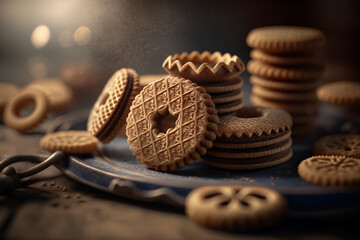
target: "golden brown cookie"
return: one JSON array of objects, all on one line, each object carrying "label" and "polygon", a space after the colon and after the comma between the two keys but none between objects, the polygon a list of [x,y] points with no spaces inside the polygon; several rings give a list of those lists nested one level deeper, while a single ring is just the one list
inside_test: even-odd
[{"label": "golden brown cookie", "polygon": [[278,55],[272,54],[262,51],[258,49],[254,49],[250,52],[250,56],[252,59],[259,60],[266,63],[271,65],[292,66],[316,65],[320,65],[320,58],[312,55],[294,55],[296,54],[291,55],[287,54],[288,55]]},{"label": "golden brown cookie", "polygon": [[252,93],[263,98],[276,101],[298,102],[306,102],[313,101],[317,102],[317,98],[315,92],[316,91],[306,91],[294,92],[280,91],[276,91],[266,88],[255,85],[252,88]]},{"label": "golden brown cookie", "polygon": [[29,88],[25,88],[21,90],[8,101],[5,107],[4,114],[4,123],[8,126],[20,132],[25,132],[35,127],[43,121],[46,117],[48,113],[48,100],[45,94],[41,90]]},{"label": "golden brown cookie", "polygon": [[262,78],[279,79],[298,81],[306,81],[319,79],[323,73],[323,67],[318,66],[296,67],[285,67],[270,65],[258,60],[250,60],[247,65],[247,71],[252,74],[262,77]]},{"label": "golden brown cookie", "polygon": [[236,90],[241,89],[241,88],[243,84],[243,80],[239,77],[235,77],[229,80],[225,80],[216,82],[207,82],[199,83],[197,84],[205,88],[206,92],[210,94],[215,93],[220,93],[232,91]]},{"label": "golden brown cookie", "polygon": [[360,82],[350,81],[340,81],[338,82],[334,82],[325,84],[319,87],[316,92],[319,100],[332,104],[342,105],[347,106],[360,106]]},{"label": "golden brown cookie", "polygon": [[360,135],[356,134],[337,134],[331,135],[324,136],[319,139],[314,143],[313,150],[313,155],[339,155],[351,157],[360,158]]},{"label": "golden brown cookie", "polygon": [[0,82],[0,115],[1,117],[5,107],[5,106],[8,100],[13,96],[19,91],[18,87],[15,85],[10,83]]},{"label": "golden brown cookie", "polygon": [[216,106],[217,113],[220,115],[225,115],[230,114],[242,108],[243,106],[243,101],[241,100],[237,100],[235,101],[224,103],[214,105]]},{"label": "golden brown cookie", "polygon": [[325,44],[326,38],[324,34],[320,30],[312,28],[295,26],[266,26],[253,29],[248,35],[246,39],[246,42],[250,47],[262,50],[263,51],[273,53],[306,53],[313,52],[318,49]]},{"label": "golden brown cookie", "polygon": [[70,131],[63,131],[46,134],[45,136],[41,138],[40,142],[40,146],[44,149],[53,152],[57,151],[61,151],[72,154],[78,154],[91,153],[96,151],[98,142],[97,138],[92,135],[86,131],[79,131],[74,130]]},{"label": "golden brown cookie", "polygon": [[287,203],[284,197],[276,191],[269,188],[259,186],[225,185],[214,185],[201,187],[194,190],[187,196],[185,203],[185,209],[186,213],[192,220],[201,225],[213,228],[235,231],[258,230],[268,228],[277,224],[283,219],[287,211]]},{"label": "golden brown cookie", "polygon": [[326,186],[340,186],[358,184],[360,183],[360,159],[344,156],[313,156],[304,160],[299,164],[298,169],[298,173],[300,177],[309,182],[315,184]]},{"label": "golden brown cookie", "polygon": [[236,90],[228,92],[220,93],[216,93],[210,94],[211,96],[212,101],[216,104],[226,103],[241,100],[242,98],[243,93],[240,88],[239,90]]},{"label": "golden brown cookie", "polygon": [[144,75],[141,75],[140,78],[140,87],[142,88],[146,86],[150,83],[163,78],[167,76],[167,74],[148,74]]},{"label": "golden brown cookie", "polygon": [[27,87],[31,88],[35,88],[40,90],[44,92],[48,99],[49,105],[49,111],[55,112],[59,112],[64,111],[70,107],[72,105],[73,101],[73,93],[71,89],[63,82],[59,79],[53,78],[44,78],[46,79],[42,79],[36,80],[30,83]]},{"label": "golden brown cookie", "polygon": [[281,91],[295,92],[300,91],[313,91],[320,85],[320,81],[284,81],[262,78],[258,76],[252,75],[251,75],[249,79],[251,84],[259,86],[265,88]]},{"label": "golden brown cookie", "polygon": [[102,92],[95,103],[90,113],[88,120],[87,128],[90,133],[95,136],[104,143],[108,143],[114,138],[121,128],[126,122],[126,118],[129,112],[130,105],[135,97],[139,92],[139,77],[133,69],[129,69],[123,68],[114,73],[114,75],[109,79]]},{"label": "golden brown cookie", "polygon": [[219,52],[211,53],[207,51],[200,53],[198,51],[194,51],[190,53],[190,54],[186,52],[167,57],[162,66],[164,70],[170,74],[188,79],[197,82],[227,80],[232,78],[238,75],[245,70],[245,66],[239,57],[235,55],[232,56],[228,53],[224,54],[224,55]]},{"label": "golden brown cookie", "polygon": [[[217,129],[218,118],[214,104],[205,89],[188,80],[172,76],[169,76],[149,84],[136,97],[132,104],[127,120],[126,132],[132,153],[136,156],[138,160],[145,164],[150,168],[163,171],[175,170],[181,168],[199,158],[206,153],[208,149],[212,147],[212,142],[216,137],[215,132]],[[164,124],[168,119],[172,119],[173,125],[169,127]]]}]

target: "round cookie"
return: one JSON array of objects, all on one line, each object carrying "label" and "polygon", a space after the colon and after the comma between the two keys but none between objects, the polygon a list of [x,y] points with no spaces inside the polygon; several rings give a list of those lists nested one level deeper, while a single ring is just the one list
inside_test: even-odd
[{"label": "round cookie", "polygon": [[243,101],[241,100],[237,100],[235,101],[224,103],[214,105],[216,106],[217,113],[220,115],[230,114],[242,108],[243,106]]},{"label": "round cookie", "polygon": [[[205,89],[188,80],[172,76],[169,76],[149,84],[136,97],[132,104],[127,120],[126,132],[130,149],[140,162],[144,163],[150,168],[163,171],[175,170],[181,168],[199,158],[206,153],[207,149],[211,148],[213,140],[215,140],[218,120],[214,103],[211,101],[211,97],[205,91]],[[173,126],[169,128],[163,124],[168,118],[172,119]]]},{"label": "round cookie", "polygon": [[141,75],[140,78],[140,87],[142,88],[149,84],[150,83],[163,78],[167,76],[167,74],[148,74],[144,75]]},{"label": "round cookie", "polygon": [[316,92],[318,99],[322,101],[327,103],[348,106],[355,106],[355,107],[360,105],[360,82],[350,81],[341,81],[335,82],[325,84],[319,87]]},{"label": "round cookie", "polygon": [[215,93],[220,93],[232,91],[241,89],[243,82],[242,78],[238,77],[234,77],[234,78],[228,80],[224,80],[215,82],[209,82],[199,83],[197,84],[205,88],[206,92],[210,94]]},{"label": "round cookie", "polygon": [[316,101],[317,99],[316,95],[314,91],[291,92],[289,92],[283,91],[285,92],[277,91],[273,91],[273,90],[254,85],[252,88],[252,93],[263,98],[276,101],[300,102]]},{"label": "round cookie", "polygon": [[209,94],[211,95],[211,97],[212,101],[216,104],[226,103],[241,100],[242,98],[243,93],[240,88],[239,90],[235,90],[230,92],[218,93]]},{"label": "round cookie", "polygon": [[187,196],[185,203],[185,209],[186,213],[191,219],[199,224],[216,229],[224,229],[234,231],[256,230],[268,228],[277,224],[283,219],[287,211],[287,203],[284,197],[274,190],[265,187],[257,186],[227,185],[214,185],[201,187],[194,190]]},{"label": "round cookie", "polygon": [[40,145],[42,148],[52,152],[58,151],[62,151],[71,154],[78,154],[91,153],[96,151],[98,142],[97,138],[92,135],[86,131],[79,131],[74,130],[70,131],[63,131],[46,134],[40,141]]},{"label": "round cookie", "polygon": [[304,160],[299,164],[298,169],[298,173],[304,180],[314,184],[326,186],[339,186],[359,184],[360,182],[360,159],[344,156],[327,156],[313,156]]},{"label": "round cookie", "polygon": [[88,119],[87,128],[90,133],[98,138],[101,142],[106,143],[110,142],[114,138],[121,128],[126,122],[126,118],[129,112],[130,105],[135,97],[139,92],[139,75],[132,69],[123,68],[114,73],[112,77],[109,79],[102,92],[95,103],[91,111]]},{"label": "round cookie", "polygon": [[[48,100],[45,94],[41,91],[37,89],[25,88],[21,90],[8,101],[5,107],[4,114],[4,123],[8,126],[20,132],[25,132],[35,127],[41,123],[46,117],[48,113]],[[27,109],[28,107],[33,108],[28,115],[22,115],[23,111]]]},{"label": "round cookie", "polygon": [[252,74],[259,76],[263,78],[276,79],[290,80],[297,81],[307,81],[319,79],[323,73],[323,67],[318,66],[306,67],[285,67],[270,65],[258,60],[250,60],[247,65],[247,71]]},{"label": "round cookie", "polygon": [[8,100],[13,96],[19,91],[18,87],[15,85],[10,83],[0,82],[0,115],[1,117],[5,107],[5,106]]},{"label": "round cookie", "polygon": [[335,135],[330,135],[324,136],[319,139],[314,143],[313,148],[313,155],[339,155],[351,157],[360,158],[360,135],[356,134],[337,134]]},{"label": "round cookie", "polygon": [[279,81],[258,77],[260,76],[251,75],[249,79],[251,84],[265,88],[281,91],[295,92],[300,91],[313,91],[320,85],[320,81],[311,81],[307,82],[297,81]]},{"label": "round cookie", "polygon": [[324,34],[320,30],[312,28],[295,26],[266,26],[253,29],[248,35],[246,39],[246,42],[250,47],[262,50],[263,51],[273,53],[306,53],[313,52],[318,49],[325,44],[326,39]]},{"label": "round cookie", "polygon": [[40,90],[44,92],[48,99],[49,105],[49,111],[56,112],[60,112],[65,110],[69,108],[73,102],[73,94],[71,89],[63,82],[59,79],[53,78],[45,78],[47,79],[42,79],[36,80],[32,82],[28,85],[25,87],[30,88],[35,88]]},{"label": "round cookie", "polygon": [[223,55],[219,52],[211,53],[207,51],[200,53],[198,51],[194,51],[190,53],[185,52],[181,54],[176,54],[172,56],[168,56],[163,63],[162,68],[170,74],[192,80],[192,81],[197,82],[206,82],[223,80],[227,80],[232,78],[238,75],[245,70],[245,66],[239,57],[235,55],[232,56],[228,53]]},{"label": "round cookie", "polygon": [[271,65],[292,66],[317,65],[320,65],[320,61],[318,57],[311,55],[276,55],[267,53],[258,49],[254,49],[250,52],[250,56],[252,59],[259,60],[266,63]]}]

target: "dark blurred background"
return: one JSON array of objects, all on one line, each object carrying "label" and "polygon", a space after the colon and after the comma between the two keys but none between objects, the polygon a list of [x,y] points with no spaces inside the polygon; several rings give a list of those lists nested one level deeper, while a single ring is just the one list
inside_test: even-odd
[{"label": "dark blurred background", "polygon": [[[134,68],[139,74],[165,73],[161,66],[163,61],[168,55],[185,51],[218,51],[238,56],[245,62],[249,61],[249,49],[245,42],[246,36],[252,28],[268,25],[297,25],[318,28],[326,34],[328,40],[325,51],[325,61],[327,68],[323,81],[346,80],[358,80],[360,35],[359,30],[359,1],[351,0],[336,1],[332,0],[306,1],[295,0],[291,1],[280,0],[272,1],[261,0],[245,1],[156,1],[142,0],[132,1],[128,0],[110,1],[78,0],[0,0],[0,81],[13,83],[22,86],[34,79],[48,77],[63,77],[80,95],[85,92],[89,99],[89,105],[93,103],[91,98],[96,96],[107,79],[115,70],[124,67]],[[248,75],[245,72],[242,76],[246,79]]]}]

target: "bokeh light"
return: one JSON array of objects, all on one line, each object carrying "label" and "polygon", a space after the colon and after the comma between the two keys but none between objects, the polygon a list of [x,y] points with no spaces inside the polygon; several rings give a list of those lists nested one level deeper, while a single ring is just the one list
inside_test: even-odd
[{"label": "bokeh light", "polygon": [[90,29],[86,26],[81,26],[77,28],[74,33],[74,41],[79,45],[83,46],[89,43],[91,37],[91,33]]},{"label": "bokeh light", "polygon": [[41,48],[45,46],[48,42],[50,38],[51,35],[50,30],[46,25],[38,25],[33,31],[31,35],[31,42],[33,46],[37,48]]}]

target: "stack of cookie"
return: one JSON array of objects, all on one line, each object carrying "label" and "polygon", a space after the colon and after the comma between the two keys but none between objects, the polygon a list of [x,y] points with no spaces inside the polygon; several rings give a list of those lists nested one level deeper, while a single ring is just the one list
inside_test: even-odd
[{"label": "stack of cookie", "polygon": [[324,69],[319,58],[321,49],[325,42],[325,37],[323,33],[317,29],[302,27],[278,26],[256,28],[249,33],[246,40],[248,45],[254,49],[250,52],[251,59],[247,66],[247,70],[251,74],[250,81],[253,86],[250,100],[254,105],[280,108],[289,112],[293,119],[293,125],[292,134],[295,139],[305,139],[314,132],[314,127],[318,112],[318,102],[315,91],[320,84],[320,79]]},{"label": "stack of cookie", "polygon": [[213,144],[213,146],[201,160],[206,164],[215,167],[229,169],[244,170],[262,168],[273,166],[284,162],[290,159],[292,155],[291,145],[292,143],[291,136],[291,124],[292,126],[291,116],[286,112],[280,109],[261,107],[244,107],[234,114],[220,118],[220,122],[216,133],[217,137]]},{"label": "stack of cookie", "polygon": [[205,88],[206,92],[210,94],[219,115],[227,115],[233,113],[238,110],[243,106],[242,96],[242,92],[241,88],[243,83],[242,79],[237,76],[245,70],[244,65],[240,58],[235,55],[233,57],[228,53],[223,55],[219,52],[215,52],[212,54],[207,51],[200,53],[194,50],[191,54],[187,53],[177,54],[167,57],[162,66],[169,74],[188,79]]}]

